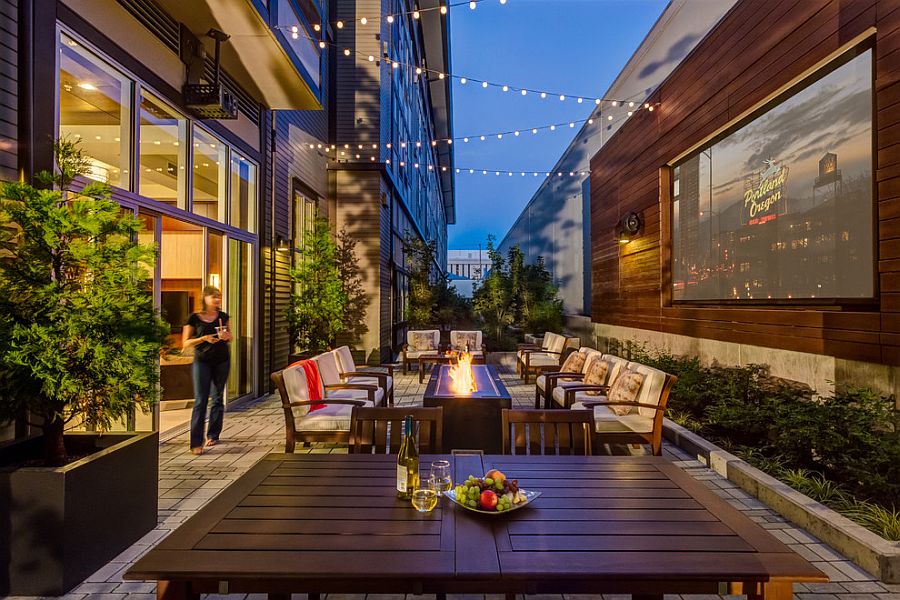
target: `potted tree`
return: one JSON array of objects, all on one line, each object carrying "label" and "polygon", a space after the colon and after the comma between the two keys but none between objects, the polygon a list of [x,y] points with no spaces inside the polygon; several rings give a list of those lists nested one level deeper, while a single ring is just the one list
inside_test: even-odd
[{"label": "potted tree", "polygon": [[148,409],[157,397],[157,361],[167,326],[160,320],[147,287],[147,266],[155,261],[155,249],[136,242],[141,222],[110,198],[109,186],[91,182],[76,194],[69,189],[75,177],[88,173],[89,163],[75,144],[63,141],[56,145],[58,173],[40,175],[41,189],[22,183],[3,184],[0,195],[0,422],[25,421],[41,434],[0,447],[0,563],[0,595],[61,595],[157,525],[158,433],[109,433],[113,426],[127,421],[139,409]]},{"label": "potted tree", "polygon": [[332,347],[338,334],[343,331],[346,300],[337,257],[338,250],[327,220],[317,217],[311,230],[306,232],[300,248],[300,255],[296,265],[289,271],[293,283],[286,318],[292,352],[290,362],[311,356]]}]

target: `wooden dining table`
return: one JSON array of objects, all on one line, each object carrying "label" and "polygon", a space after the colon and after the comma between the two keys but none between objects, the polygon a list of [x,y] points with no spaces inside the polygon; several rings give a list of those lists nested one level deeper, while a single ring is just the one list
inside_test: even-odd
[{"label": "wooden dining table", "polygon": [[525,489],[543,492],[532,504],[507,514],[485,515],[468,511],[444,498],[431,513],[419,513],[395,495],[396,461],[389,455],[269,454],[133,565],[125,580],[158,580],[157,596],[164,599],[196,598],[200,593],[265,593],[278,600],[289,598],[289,593],[435,593],[627,593],[638,599],[662,598],[663,594],[746,594],[748,598],[790,600],[793,583],[828,581],[819,570],[664,457],[463,455],[422,457],[422,470],[427,472],[431,459],[450,458],[455,481],[498,468]]}]

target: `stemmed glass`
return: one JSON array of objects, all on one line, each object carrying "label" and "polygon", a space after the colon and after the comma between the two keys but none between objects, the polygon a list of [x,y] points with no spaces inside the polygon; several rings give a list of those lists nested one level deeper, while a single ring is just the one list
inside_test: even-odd
[{"label": "stemmed glass", "polygon": [[452,488],[452,479],[449,460],[436,460],[431,463],[431,476],[434,480],[435,489],[439,496],[444,494]]}]

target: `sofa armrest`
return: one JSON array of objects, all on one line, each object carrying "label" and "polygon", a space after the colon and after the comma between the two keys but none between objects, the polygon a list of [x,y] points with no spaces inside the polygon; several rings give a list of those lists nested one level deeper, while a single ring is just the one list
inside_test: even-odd
[{"label": "sofa armrest", "polygon": [[368,396],[370,401],[375,405],[375,394],[379,387],[377,386],[358,384],[331,384],[324,386],[326,393],[330,390],[339,390],[343,389],[354,390],[363,390],[368,392]]},{"label": "sofa armrest", "polygon": [[580,385],[578,386],[570,386],[565,388],[565,404],[567,408],[571,406],[574,400],[575,394],[579,392],[593,391],[608,392],[610,386],[602,385]]},{"label": "sofa armrest", "polygon": [[561,378],[569,378],[574,379],[583,380],[585,374],[578,372],[564,372],[556,371],[558,372],[545,373],[544,376],[547,384],[555,384]]},{"label": "sofa armrest", "polygon": [[627,406],[653,409],[657,411],[662,411],[665,410],[656,405],[645,403],[622,401],[606,401],[602,400],[592,401],[588,400],[580,402],[587,408],[592,408],[595,406]]}]

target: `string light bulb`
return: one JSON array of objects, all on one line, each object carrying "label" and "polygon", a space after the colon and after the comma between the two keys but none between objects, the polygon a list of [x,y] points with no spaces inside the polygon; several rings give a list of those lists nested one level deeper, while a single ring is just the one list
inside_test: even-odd
[{"label": "string light bulb", "polygon": [[368,23],[368,19],[366,17],[362,17],[360,20],[361,25],[365,25]]},{"label": "string light bulb", "polygon": [[326,43],[324,41],[320,41],[319,43],[319,47],[322,49],[324,49],[326,47]]},{"label": "string light bulb", "polygon": [[503,85],[502,87],[502,91],[504,92],[508,92],[509,88],[507,85]]},{"label": "string light bulb", "polygon": [[414,11],[412,14],[414,19],[418,19],[420,18],[420,14],[419,11]]},{"label": "string light bulb", "polygon": [[447,13],[447,6],[445,5],[441,5],[440,10],[440,12],[442,15],[446,15]]},{"label": "string light bulb", "polygon": [[374,62],[375,59],[373,55],[370,55],[367,57],[369,62]]},{"label": "string light bulb", "polygon": [[388,15],[386,19],[388,23],[392,23],[394,22],[394,18],[393,15]]},{"label": "string light bulb", "polygon": [[477,3],[473,0],[471,0],[469,3],[469,7],[471,10],[475,10]]},{"label": "string light bulb", "polygon": [[464,85],[467,83],[467,79],[466,77],[462,77],[460,80],[460,82],[463,86]]},{"label": "string light bulb", "polygon": [[344,25],[343,21],[339,20],[336,22],[336,26],[338,29],[342,29],[344,26]]},{"label": "string light bulb", "polygon": [[560,95],[559,98],[560,101],[565,101],[565,95]]},{"label": "string light bulb", "polygon": [[541,92],[540,96],[542,100],[543,99],[546,99],[547,95],[546,92]]},{"label": "string light bulb", "polygon": [[648,111],[652,112],[654,110],[654,106],[653,105],[649,105],[647,108]]},{"label": "string light bulb", "polygon": [[312,27],[314,27],[314,31],[318,32],[321,31],[321,25],[317,23]]},{"label": "string light bulb", "polygon": [[349,48],[345,49],[344,50],[344,55],[346,56],[350,56],[351,52]]},{"label": "string light bulb", "polygon": [[482,83],[482,87],[485,88],[487,88],[489,84],[488,83],[487,81],[483,81]]},{"label": "string light bulb", "polygon": [[583,98],[579,97],[578,99],[577,97],[577,103],[579,104],[583,103]]}]

